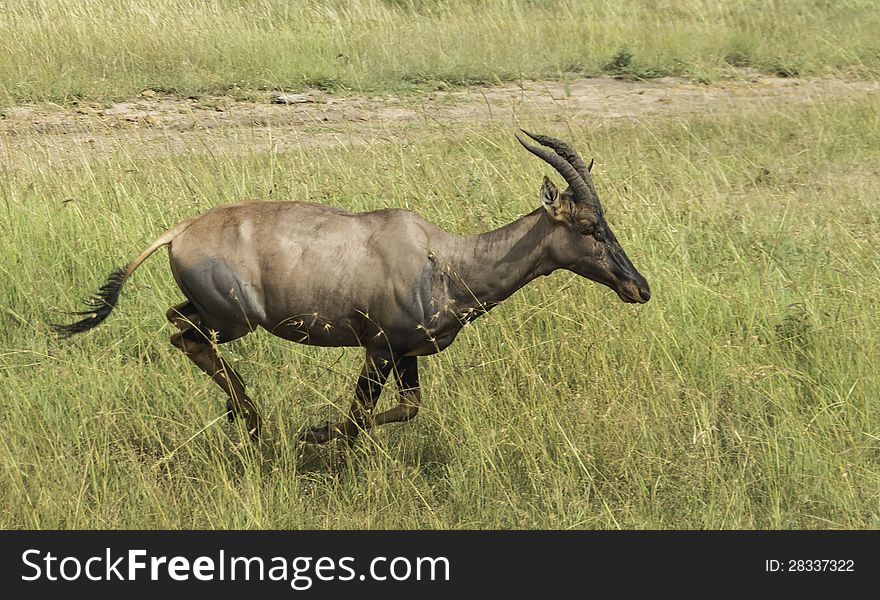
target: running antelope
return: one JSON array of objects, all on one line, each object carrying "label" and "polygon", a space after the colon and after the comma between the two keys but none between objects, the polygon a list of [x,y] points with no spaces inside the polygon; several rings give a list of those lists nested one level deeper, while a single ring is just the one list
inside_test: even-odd
[{"label": "running antelope", "polygon": [[[650,297],[648,282],[637,272],[607,224],[591,176],[591,169],[569,145],[555,138],[523,132],[541,147],[516,138],[526,149],[552,166],[569,185],[562,193],[545,175],[540,189],[541,207],[499,229],[477,235],[464,236],[447,233],[413,212],[393,208],[360,214],[314,203],[254,201],[217,207],[169,229],[123,269],[113,272],[74,324],[54,326],[63,337],[86,331],[105,320],[117,303],[122,286],[135,269],[160,247],[169,245],[171,271],[186,300],[168,310],[166,316],[177,329],[170,341],[226,392],[229,420],[242,413],[251,437],[258,438],[261,420],[239,374],[216,352],[216,344],[230,342],[261,327],[286,340],[325,347],[362,346],[366,355],[347,418],[306,429],[300,439],[317,444],[342,436],[351,443],[360,431],[382,424],[410,420],[417,415],[420,404],[418,357],[434,354],[450,346],[463,326],[494,307],[532,280],[563,268],[612,288],[625,303],[646,303]],[[399,404],[388,410],[372,415],[385,381],[393,374],[399,387]]]}]

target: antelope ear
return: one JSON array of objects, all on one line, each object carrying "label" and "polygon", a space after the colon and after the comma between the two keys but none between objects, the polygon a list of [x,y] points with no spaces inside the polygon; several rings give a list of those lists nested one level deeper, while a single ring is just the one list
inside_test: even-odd
[{"label": "antelope ear", "polygon": [[558,188],[547,176],[544,176],[540,192],[540,196],[543,206],[551,217],[556,220],[562,220],[562,203]]}]

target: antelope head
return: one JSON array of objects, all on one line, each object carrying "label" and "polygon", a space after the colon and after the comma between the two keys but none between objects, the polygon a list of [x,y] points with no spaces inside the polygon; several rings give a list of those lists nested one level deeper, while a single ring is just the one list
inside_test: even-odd
[{"label": "antelope head", "polygon": [[521,131],[544,147],[533,146],[516,135],[524,147],[556,169],[569,185],[562,193],[551,180],[545,176],[540,191],[541,201],[553,226],[545,241],[549,257],[555,265],[602,284],[614,290],[625,303],[646,303],[651,297],[648,282],[635,268],[608,225],[591,177],[592,159],[588,166],[569,145],[557,139]]}]

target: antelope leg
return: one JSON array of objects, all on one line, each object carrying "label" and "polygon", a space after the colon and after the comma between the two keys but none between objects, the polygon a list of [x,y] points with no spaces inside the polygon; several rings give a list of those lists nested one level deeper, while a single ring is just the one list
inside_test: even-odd
[{"label": "antelope leg", "polygon": [[[191,303],[185,302],[169,309],[165,316],[180,330],[171,336],[171,344],[178,348],[197,366],[214,380],[228,396],[227,409],[231,421],[236,413],[244,414],[249,434],[254,441],[259,438],[260,418],[253,402],[246,394],[242,378],[228,363],[218,355],[212,343],[196,327],[201,320]],[[222,341],[232,341],[219,336]]]},{"label": "antelope leg", "polygon": [[396,364],[394,373],[400,396],[399,404],[392,408],[380,413],[374,417],[373,422],[376,426],[394,422],[406,422],[417,416],[421,401],[417,365],[417,357],[402,357]]},{"label": "antelope leg", "polygon": [[381,393],[383,387],[393,367],[390,355],[368,353],[355,389],[355,397],[346,420],[338,422],[329,422],[323,425],[311,427],[300,436],[301,440],[306,442],[320,444],[339,437],[345,437],[351,444],[361,430],[369,429],[372,425],[370,415]]}]

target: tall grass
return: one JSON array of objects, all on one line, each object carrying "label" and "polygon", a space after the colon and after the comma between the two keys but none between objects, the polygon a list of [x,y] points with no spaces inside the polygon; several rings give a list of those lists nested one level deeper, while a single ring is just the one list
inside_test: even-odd
[{"label": "tall grass", "polygon": [[310,86],[334,90],[384,91],[534,78],[549,78],[606,73],[639,78],[676,73],[704,80],[731,75],[733,68],[749,67],[780,75],[844,73],[874,78],[880,67],[880,12],[873,0],[720,0],[620,0],[498,1],[285,0],[1,0],[0,5],[0,102],[71,101],[81,98],[104,100],[126,97],[148,88],[187,94],[209,91],[246,95],[256,89],[297,89]]},{"label": "tall grass", "polygon": [[240,427],[224,423],[222,392],[169,344],[164,309],[181,299],[160,253],[132,277],[112,318],[95,331],[62,343],[46,328],[170,224],[211,206],[247,197],[308,198],[358,210],[395,206],[411,207],[451,231],[474,232],[498,226],[534,208],[543,165],[518,147],[507,130],[488,125],[443,137],[417,135],[366,145],[228,157],[220,153],[140,158],[136,143],[111,155],[86,147],[82,166],[46,165],[38,154],[21,157],[0,173],[0,223],[5,241],[0,266],[0,527],[117,527],[692,528],[863,528],[880,526],[880,385],[876,358],[880,349],[880,172],[880,111],[875,96],[788,108],[763,107],[642,122],[532,123],[531,127],[564,135],[597,160],[596,180],[612,225],[637,267],[651,281],[654,297],[645,307],[624,306],[611,291],[562,271],[532,284],[487,316],[468,326],[450,350],[422,361],[425,409],[413,423],[380,428],[345,461],[332,446],[302,449],[293,439],[299,428],[338,416],[349,404],[361,352],[300,346],[260,333],[221,348],[245,376],[266,418],[267,450],[258,454]]}]

